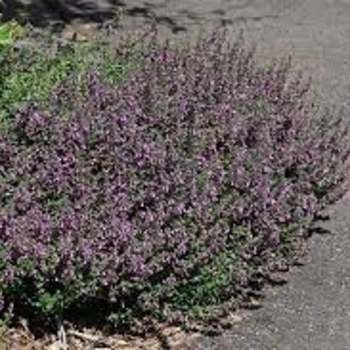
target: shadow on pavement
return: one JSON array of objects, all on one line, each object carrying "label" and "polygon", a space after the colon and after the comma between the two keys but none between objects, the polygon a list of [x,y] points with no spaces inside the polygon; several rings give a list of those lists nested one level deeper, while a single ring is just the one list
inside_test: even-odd
[{"label": "shadow on pavement", "polygon": [[41,27],[54,23],[68,24],[74,21],[100,23],[112,18],[115,14],[116,10],[125,6],[124,2],[120,0],[93,1],[75,0],[33,0],[29,1],[21,0],[4,0],[1,9],[3,21],[9,21],[13,19],[17,20],[21,23],[29,23],[34,26]]},{"label": "shadow on pavement", "polygon": [[178,24],[171,16],[157,15],[154,10],[155,4],[140,1],[137,5],[132,5],[125,0],[101,0],[97,1],[89,0],[4,0],[1,6],[2,21],[17,20],[20,24],[28,23],[36,27],[57,26],[63,26],[68,25],[74,22],[85,23],[95,23],[100,24],[114,19],[118,10],[123,10],[123,16],[131,18],[138,18],[147,23],[153,20],[158,24],[168,27],[172,33],[176,33],[186,31],[186,28]]}]

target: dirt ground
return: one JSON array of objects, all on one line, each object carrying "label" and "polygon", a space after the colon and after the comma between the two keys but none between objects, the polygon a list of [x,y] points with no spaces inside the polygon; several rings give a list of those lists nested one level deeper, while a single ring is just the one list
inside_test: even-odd
[{"label": "dirt ground", "polygon": [[[314,85],[321,102],[329,105],[335,103],[339,106],[348,99],[350,76],[350,0],[142,0],[55,1],[62,7],[52,7],[52,1],[28,1],[26,6],[19,6],[14,0],[4,11],[5,17],[10,18],[24,13],[39,26],[46,21],[66,24],[66,33],[81,31],[83,36],[89,36],[90,24],[109,20],[117,9],[122,9],[124,14],[121,32],[134,32],[144,29],[152,18],[156,20],[159,32],[164,37],[181,40],[186,35],[194,36],[205,29],[211,29],[218,25],[225,25],[233,38],[242,28],[248,43],[258,43],[257,56],[263,61],[291,55],[296,69],[301,69],[312,76]],[[332,235],[315,235],[310,241],[310,252],[305,260],[306,266],[293,269],[288,276],[290,281],[285,287],[269,289],[262,309],[247,313],[232,330],[217,338],[201,338],[190,348],[201,350],[338,350],[350,350],[350,216],[347,211],[350,206],[350,195],[331,209],[331,220],[326,224]]]}]

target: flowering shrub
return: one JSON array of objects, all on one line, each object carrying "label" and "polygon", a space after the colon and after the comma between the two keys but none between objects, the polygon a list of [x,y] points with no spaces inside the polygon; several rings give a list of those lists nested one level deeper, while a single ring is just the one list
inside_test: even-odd
[{"label": "flowering shrub", "polygon": [[344,188],[349,147],[348,126],[341,116],[335,117],[333,112],[318,114],[307,96],[309,84],[289,73],[289,60],[263,68],[255,63],[252,51],[245,50],[241,39],[228,46],[223,35],[216,34],[199,40],[195,46],[180,48],[151,41],[140,58],[140,67],[117,85],[102,81],[96,72],[90,70],[86,90],[76,91],[68,81],[53,92],[49,108],[43,109],[31,104],[19,110],[14,121],[0,137],[1,180],[0,187],[0,282],[1,304],[4,309],[12,303],[16,310],[29,310],[37,316],[63,316],[71,307],[97,300],[111,305],[109,316],[117,323],[138,311],[157,310],[158,316],[168,317],[170,311],[200,311],[207,306],[234,300],[253,275],[248,270],[265,251],[277,249],[316,215],[322,208],[341,194]]}]

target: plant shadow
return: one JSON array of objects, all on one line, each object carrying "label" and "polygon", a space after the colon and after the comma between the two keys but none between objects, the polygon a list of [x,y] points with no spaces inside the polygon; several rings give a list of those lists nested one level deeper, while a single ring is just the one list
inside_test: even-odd
[{"label": "plant shadow", "polygon": [[178,24],[175,19],[168,16],[159,16],[153,11],[154,4],[145,2],[137,6],[127,6],[127,1],[123,0],[103,0],[99,1],[75,0],[4,0],[0,6],[2,15],[2,21],[7,22],[12,20],[16,20],[21,24],[30,24],[35,27],[62,26],[68,25],[73,22],[102,24],[115,19],[116,14],[123,9],[123,16],[131,18],[140,18],[147,22],[154,20],[156,24],[168,27],[173,34],[186,31],[186,28]]},{"label": "plant shadow", "polygon": [[120,0],[108,0],[104,2],[100,2],[79,0],[32,0],[27,2],[19,0],[4,0],[1,6],[2,20],[6,22],[12,20],[16,20],[22,23],[29,23],[34,26],[39,27],[44,27],[50,24],[55,23],[67,24],[78,20],[85,23],[101,23],[112,18],[115,14],[116,10],[125,6],[124,2]]}]

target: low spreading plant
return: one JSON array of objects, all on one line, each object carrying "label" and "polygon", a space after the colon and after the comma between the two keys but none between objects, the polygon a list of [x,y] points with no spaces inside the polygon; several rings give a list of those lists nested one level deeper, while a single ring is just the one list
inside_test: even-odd
[{"label": "low spreading plant", "polygon": [[[110,47],[104,37],[99,38],[90,42],[83,42],[63,41],[53,33],[35,30],[28,25],[22,28],[22,33],[18,40],[12,41],[12,45],[0,45],[0,63],[1,67],[0,78],[0,116],[2,124],[8,121],[16,108],[30,100],[34,100],[41,105],[46,105],[53,89],[68,78],[76,90],[83,88],[88,71],[93,69],[101,74],[101,78],[110,82],[117,83],[136,64],[129,53],[127,60]],[[13,28],[12,32],[17,28],[14,24],[6,23],[3,28]]]},{"label": "low spreading plant", "polygon": [[119,325],[135,320],[135,315],[150,315],[169,320],[182,312],[199,317],[216,305],[231,306],[260,279],[274,253],[277,264],[279,247],[286,245],[306,226],[323,207],[342,194],[346,184],[348,152],[348,124],[342,113],[320,113],[308,97],[309,83],[291,73],[289,60],[261,68],[254,60],[254,52],[245,49],[241,39],[230,45],[224,35],[217,34],[201,38],[195,45],[181,48],[151,40],[139,58],[138,68],[117,84],[104,81],[97,70],[89,70],[85,88],[77,91],[68,80],[55,89],[46,108],[31,104],[22,108],[0,138],[1,177],[0,194],[0,238],[1,242],[0,291],[3,311],[11,304],[17,312],[26,310],[34,317],[46,320],[67,316],[69,310],[86,305],[107,305],[109,319]]}]

